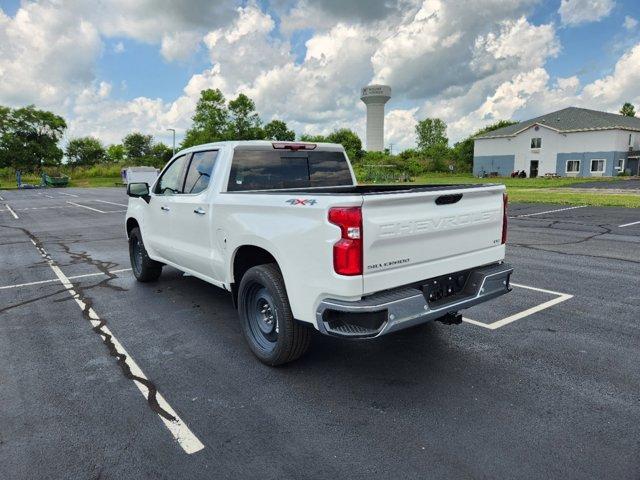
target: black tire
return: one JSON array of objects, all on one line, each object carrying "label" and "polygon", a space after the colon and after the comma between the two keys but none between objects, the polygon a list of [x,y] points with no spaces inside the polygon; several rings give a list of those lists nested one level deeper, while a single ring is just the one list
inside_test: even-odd
[{"label": "black tire", "polygon": [[305,353],[310,343],[311,333],[309,327],[293,318],[282,276],[276,264],[264,264],[249,269],[244,275],[241,280],[238,293],[238,311],[241,321],[243,334],[253,353],[264,363],[271,366],[277,366],[297,359]]},{"label": "black tire", "polygon": [[135,277],[139,282],[149,282],[156,281],[161,275],[163,264],[153,260],[149,257],[143,242],[140,230],[136,227],[130,232],[129,239],[129,251],[132,270]]}]

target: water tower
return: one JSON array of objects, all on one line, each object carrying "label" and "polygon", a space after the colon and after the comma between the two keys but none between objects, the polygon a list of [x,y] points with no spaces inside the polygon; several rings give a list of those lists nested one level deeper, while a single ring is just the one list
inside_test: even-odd
[{"label": "water tower", "polygon": [[384,110],[386,102],[391,98],[391,86],[374,84],[362,88],[361,95],[361,100],[367,105],[366,130],[366,150],[371,151],[384,151]]}]

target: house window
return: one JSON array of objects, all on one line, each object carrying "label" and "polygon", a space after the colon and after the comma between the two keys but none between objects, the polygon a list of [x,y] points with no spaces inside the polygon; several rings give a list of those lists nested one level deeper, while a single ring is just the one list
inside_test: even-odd
[{"label": "house window", "polygon": [[633,145],[632,144],[632,134],[629,134],[628,145],[629,146]]},{"label": "house window", "polygon": [[566,173],[578,173],[580,170],[580,161],[578,160],[568,160],[567,162],[566,169]]},{"label": "house window", "polygon": [[537,149],[541,148],[541,138],[537,137],[538,138],[531,138],[531,149]]},{"label": "house window", "polygon": [[603,159],[595,159],[591,160],[591,170],[589,170],[593,173],[600,173],[604,172],[605,164],[605,160]]},{"label": "house window", "polygon": [[624,170],[624,158],[620,158],[617,160],[616,171],[621,172]]}]

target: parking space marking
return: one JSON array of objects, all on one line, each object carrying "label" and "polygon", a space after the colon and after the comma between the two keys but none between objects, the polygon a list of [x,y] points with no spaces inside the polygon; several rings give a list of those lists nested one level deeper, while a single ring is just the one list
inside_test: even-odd
[{"label": "parking space marking", "polygon": [[[92,307],[86,304],[76,291],[71,281],[57,265],[42,246],[30,237],[31,241],[67,291],[86,315],[94,330],[103,338],[103,342],[110,348],[110,353],[118,359],[119,363],[123,362],[129,370],[131,378],[144,397],[149,401],[151,392],[147,384],[153,386],[142,370],[118,340],[100,318]],[[158,412],[156,412],[166,427],[186,454],[191,454],[201,450],[205,447],[201,442],[182,420],[175,411],[155,388],[153,394],[158,406],[168,418]]]},{"label": "parking space marking", "polygon": [[119,206],[128,207],[128,205],[126,204],[117,203],[113,202],[96,199],[94,199],[94,201],[109,204]]},{"label": "parking space marking", "polygon": [[44,194],[45,197],[53,199],[57,197],[55,197],[47,194]]},{"label": "parking space marking", "polygon": [[69,201],[67,201],[67,203],[72,205],[90,210],[100,213],[104,214],[111,213],[125,212],[126,210],[105,211],[101,210],[95,208]]},{"label": "parking space marking", "polygon": [[19,219],[18,215],[15,212],[10,206],[11,205],[5,204],[7,209],[12,215],[15,219]]},{"label": "parking space marking", "polygon": [[78,195],[67,193],[61,192],[57,192],[61,195],[64,195],[74,197],[78,197]]},{"label": "parking space marking", "polygon": [[637,222],[626,223],[628,224],[624,224],[617,226],[620,228],[622,228],[634,225],[640,224],[640,221],[635,221]]},{"label": "parking space marking", "polygon": [[[0,290],[18,288],[49,283],[57,282],[60,280],[56,279],[51,279],[12,285],[0,286]],[[89,277],[96,276],[107,275],[103,272],[98,272],[94,273],[86,274],[66,277],[72,279],[76,279]],[[124,272],[131,271],[131,268],[126,268],[122,269],[107,271],[108,274],[115,274]]]},{"label": "parking space marking", "polygon": [[68,208],[72,208],[71,206],[67,205],[60,205],[56,206],[38,207],[25,207],[27,208],[15,209],[18,211],[39,210],[52,209]]},{"label": "parking space marking", "polygon": [[540,215],[550,213],[572,210],[587,207],[587,205],[582,205],[584,206],[579,206],[569,207],[539,212],[529,214],[517,215],[509,217],[510,218],[521,218]]},{"label": "parking space marking", "polygon": [[488,324],[474,320],[469,318],[463,317],[464,322],[492,330],[497,329],[516,321],[546,309],[570,299],[573,298],[573,295],[520,284],[512,283],[510,285],[518,288],[522,288],[548,294],[558,296],[555,298],[502,319],[492,323]]},{"label": "parking space marking", "polygon": [[106,213],[104,211],[90,207],[76,203],[69,201],[67,201],[67,203],[72,205],[90,210],[100,213]]}]

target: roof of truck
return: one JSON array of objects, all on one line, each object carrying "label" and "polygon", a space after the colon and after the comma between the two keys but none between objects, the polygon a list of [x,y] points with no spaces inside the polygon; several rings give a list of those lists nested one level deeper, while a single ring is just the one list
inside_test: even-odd
[{"label": "roof of truck", "polygon": [[335,150],[343,151],[344,149],[341,144],[332,143],[316,142],[292,141],[253,140],[244,140],[242,141],[226,141],[216,142],[198,145],[181,150],[179,153],[186,153],[206,149],[212,149],[224,147],[235,148],[239,146],[246,147],[255,147],[274,148],[273,144],[312,144],[317,146],[316,149],[320,150],[337,151]]}]

